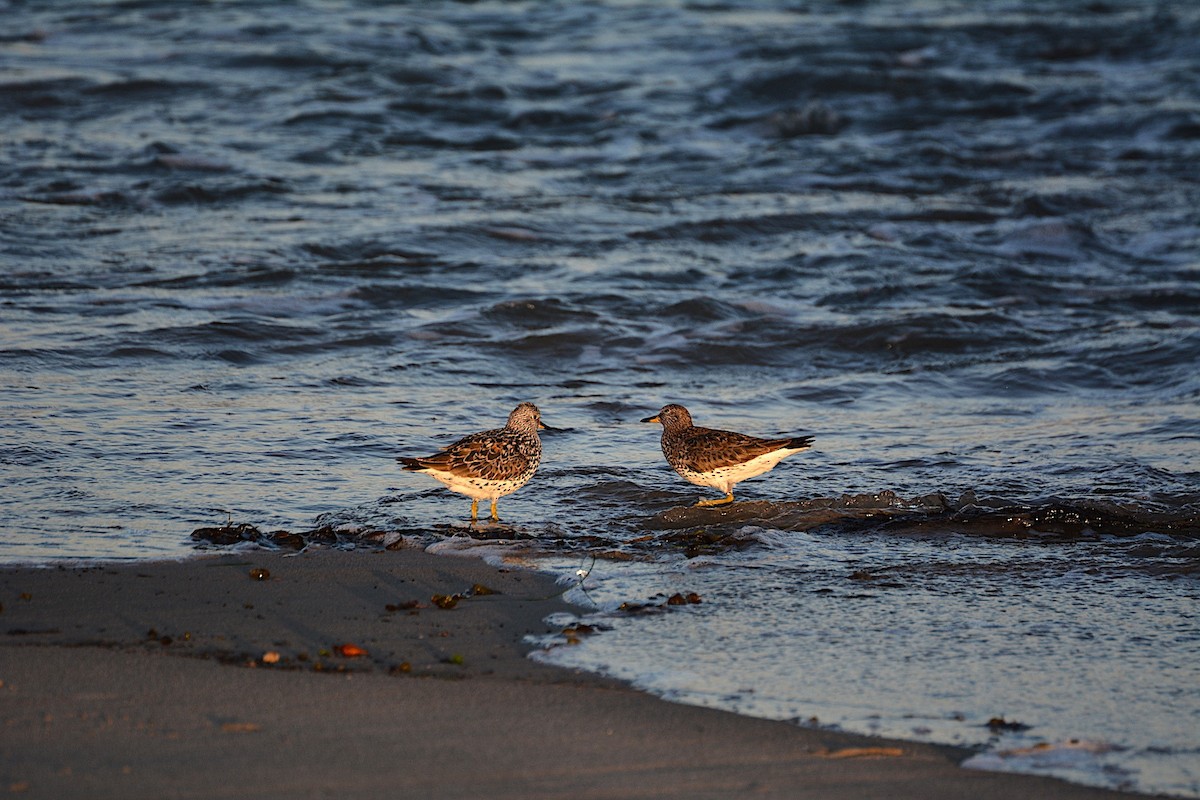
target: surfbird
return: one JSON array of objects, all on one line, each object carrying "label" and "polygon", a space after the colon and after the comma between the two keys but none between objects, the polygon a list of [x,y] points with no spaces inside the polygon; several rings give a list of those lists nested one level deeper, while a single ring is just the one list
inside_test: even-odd
[{"label": "surfbird", "polygon": [[716,499],[701,499],[696,506],[715,506],[733,502],[733,487],[738,483],[769,471],[785,457],[809,448],[813,438],[808,436],[764,439],[734,432],[695,426],[687,409],[677,403],[664,406],[656,415],[640,420],[649,423],[660,422],[663,427],[661,442],[662,451],[669,465],[682,477],[693,484],[710,487],[725,492],[725,497]]},{"label": "surfbird", "polygon": [[522,402],[510,413],[505,427],[469,435],[449,445],[434,455],[422,458],[398,457],[404,469],[427,474],[444,484],[451,490],[472,497],[471,520],[477,521],[479,500],[488,499],[491,503],[491,520],[498,520],[497,499],[518,490],[530,480],[539,466],[542,449],[538,433],[540,429],[555,430],[542,423],[539,409],[532,403]]}]

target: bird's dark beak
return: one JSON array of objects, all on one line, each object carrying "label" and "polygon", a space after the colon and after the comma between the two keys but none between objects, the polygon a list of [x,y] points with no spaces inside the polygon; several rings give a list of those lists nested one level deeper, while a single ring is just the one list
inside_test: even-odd
[{"label": "bird's dark beak", "polygon": [[545,424],[539,420],[538,425],[539,429],[554,432],[561,432],[566,429],[549,426]]},{"label": "bird's dark beak", "polygon": [[645,423],[656,423],[660,421],[658,414],[653,416],[641,419],[640,422]]}]

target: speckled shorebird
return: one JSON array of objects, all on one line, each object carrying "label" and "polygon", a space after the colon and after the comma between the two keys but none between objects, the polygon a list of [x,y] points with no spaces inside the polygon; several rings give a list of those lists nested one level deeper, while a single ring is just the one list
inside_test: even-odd
[{"label": "speckled shorebird", "polygon": [[421,472],[431,476],[452,490],[472,498],[471,521],[477,520],[479,499],[491,500],[491,520],[498,520],[496,504],[498,498],[513,493],[529,481],[539,466],[542,449],[538,433],[540,429],[555,430],[542,423],[539,409],[533,403],[523,402],[510,413],[505,427],[469,435],[449,445],[437,454],[423,458],[398,457],[405,470]]},{"label": "speckled shorebird", "polygon": [[668,404],[655,415],[641,420],[647,423],[661,422],[663,429],[661,447],[666,460],[679,475],[693,484],[714,488],[726,493],[724,498],[700,500],[696,506],[715,506],[733,502],[733,488],[737,483],[769,471],[785,457],[809,448],[813,438],[808,436],[773,439],[762,439],[739,433],[695,426],[687,409],[681,405]]}]

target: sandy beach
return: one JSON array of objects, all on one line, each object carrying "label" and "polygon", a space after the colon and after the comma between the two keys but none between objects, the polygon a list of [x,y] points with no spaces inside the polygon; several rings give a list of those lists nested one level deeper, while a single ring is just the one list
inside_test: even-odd
[{"label": "sandy beach", "polygon": [[819,731],[666,702],[599,677],[539,665],[527,657],[526,633],[551,633],[546,616],[569,609],[549,576],[408,549],[372,552],[316,551],[289,558],[269,551],[206,556],[182,562],[0,570],[0,793],[37,798],[379,797],[598,798],[1090,798],[1130,796],[1049,779],[961,769],[964,750]]}]

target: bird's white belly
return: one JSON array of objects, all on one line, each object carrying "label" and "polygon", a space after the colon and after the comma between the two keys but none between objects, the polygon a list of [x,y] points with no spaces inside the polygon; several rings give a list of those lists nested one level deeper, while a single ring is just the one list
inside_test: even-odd
[{"label": "bird's white belly", "polygon": [[786,448],[759,456],[741,464],[720,468],[704,473],[687,470],[678,470],[679,474],[691,483],[716,489],[728,493],[735,484],[769,471],[787,456],[800,451]]},{"label": "bird's white belly", "polygon": [[509,481],[496,481],[473,477],[458,476],[445,471],[429,470],[421,470],[445,485],[451,490],[469,497],[475,500],[493,500],[511,493],[520,488],[527,482],[529,476],[525,476],[521,479]]}]

